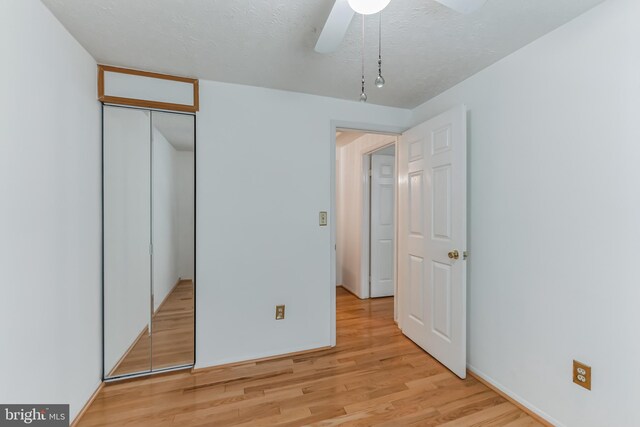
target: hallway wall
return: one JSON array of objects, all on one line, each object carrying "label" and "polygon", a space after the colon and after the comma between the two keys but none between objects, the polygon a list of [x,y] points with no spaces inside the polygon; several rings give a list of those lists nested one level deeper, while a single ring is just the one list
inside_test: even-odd
[{"label": "hallway wall", "polygon": [[369,260],[367,254],[363,253],[362,248],[363,233],[368,233],[368,230],[363,229],[362,217],[364,213],[363,198],[364,194],[363,157],[366,153],[373,151],[396,140],[396,136],[376,134],[367,134],[337,149],[336,158],[337,162],[336,185],[337,189],[336,206],[336,237],[337,277],[341,277],[341,285],[360,298],[369,298],[369,287],[366,279],[369,273]]}]

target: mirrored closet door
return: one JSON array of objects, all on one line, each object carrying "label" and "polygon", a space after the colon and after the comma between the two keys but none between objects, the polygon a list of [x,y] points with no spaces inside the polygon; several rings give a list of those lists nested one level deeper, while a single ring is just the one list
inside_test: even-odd
[{"label": "mirrored closet door", "polygon": [[190,366],[194,364],[194,247],[195,225],[194,217],[195,197],[195,116],[190,114],[163,112],[105,105],[103,109],[103,148],[104,304],[104,376],[109,379]]}]

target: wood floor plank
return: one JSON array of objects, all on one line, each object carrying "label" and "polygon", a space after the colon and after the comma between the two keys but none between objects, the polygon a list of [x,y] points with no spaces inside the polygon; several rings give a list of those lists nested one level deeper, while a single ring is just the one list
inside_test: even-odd
[{"label": "wood floor plank", "polygon": [[[393,298],[361,300],[339,288],[337,292],[337,347],[313,352],[192,372],[181,372],[120,383],[109,384],[102,389],[79,422],[78,426],[165,426],[169,427],[224,426],[258,427],[263,426],[406,426],[505,426],[518,427],[541,426],[536,421],[474,378],[459,379],[403,335],[393,320]],[[168,341],[165,350],[171,351]]]}]

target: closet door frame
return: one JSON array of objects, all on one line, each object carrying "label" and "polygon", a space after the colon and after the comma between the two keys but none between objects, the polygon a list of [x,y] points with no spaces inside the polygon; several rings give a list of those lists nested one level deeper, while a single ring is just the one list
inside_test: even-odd
[{"label": "closet door frame", "polygon": [[[196,361],[196,345],[197,327],[196,322],[197,312],[197,209],[197,116],[195,112],[185,112],[151,108],[147,108],[101,102],[101,252],[101,292],[102,358],[102,381],[110,382],[180,370],[194,368]],[[105,130],[104,113],[105,107],[129,109],[149,112],[150,138],[150,214],[151,238],[149,244],[152,249],[153,234],[153,112],[159,112],[179,115],[192,116],[193,120],[194,165],[193,169],[194,207],[193,215],[194,225],[193,230],[194,234],[193,245],[194,256],[193,261],[193,268],[194,274],[192,279],[193,293],[193,315],[194,319],[193,330],[193,363],[186,364],[154,370],[152,363],[153,344],[151,342],[150,370],[141,372],[119,375],[108,377],[105,368],[105,258],[105,184],[104,176],[105,170],[104,152],[105,146]],[[154,312],[153,279],[153,249],[151,252],[150,273],[151,271],[150,290],[149,332],[153,341],[153,316]]]}]

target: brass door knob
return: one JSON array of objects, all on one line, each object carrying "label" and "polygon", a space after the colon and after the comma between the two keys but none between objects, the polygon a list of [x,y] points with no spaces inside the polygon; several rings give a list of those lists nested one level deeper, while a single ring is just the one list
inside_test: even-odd
[{"label": "brass door knob", "polygon": [[448,253],[448,257],[451,259],[459,259],[459,252],[457,250],[453,250]]}]

